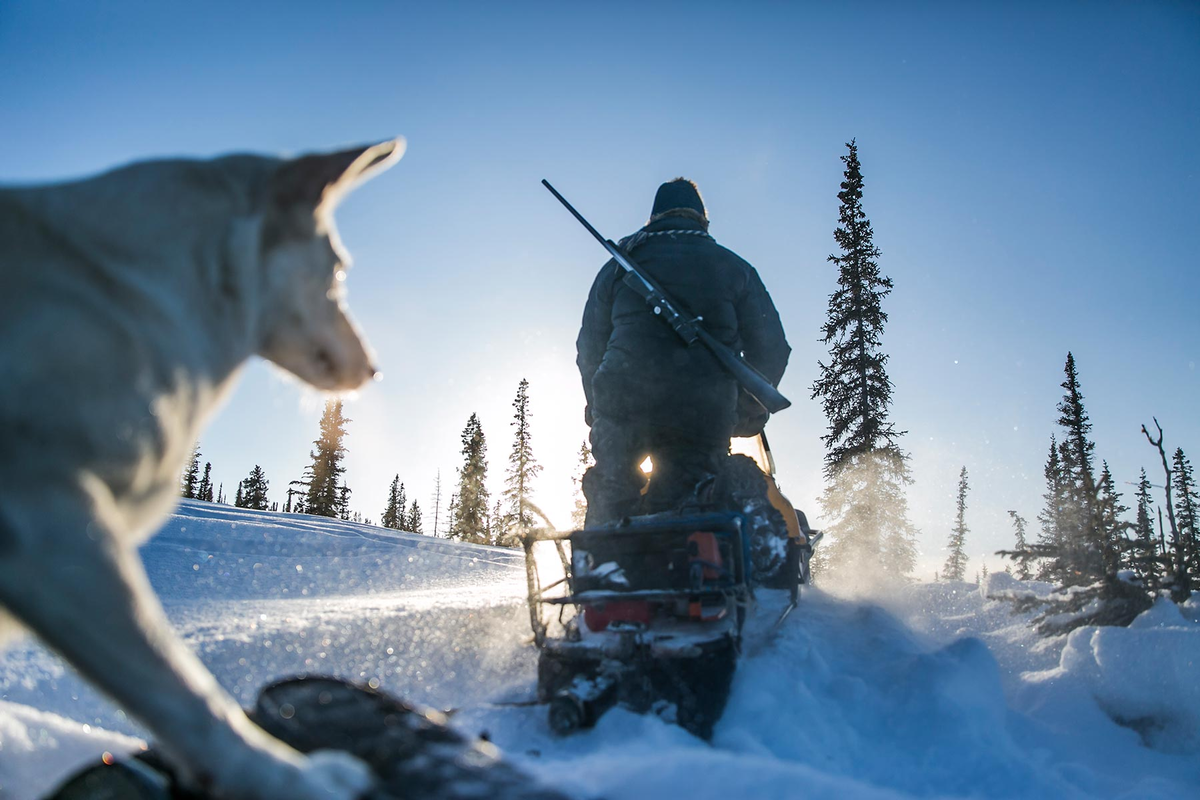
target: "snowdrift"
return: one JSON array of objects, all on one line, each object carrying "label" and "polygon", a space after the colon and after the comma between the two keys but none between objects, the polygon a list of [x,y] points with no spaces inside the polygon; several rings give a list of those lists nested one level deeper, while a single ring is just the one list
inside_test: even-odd
[{"label": "snowdrift", "polygon": [[[543,709],[498,707],[490,701],[532,695],[536,662],[528,639],[521,554],[301,515],[261,513],[186,500],[142,552],[152,579],[176,627],[225,687],[244,700],[272,678],[308,670],[363,680],[436,708],[458,708],[454,723],[472,735],[484,732],[527,770],[582,797],[804,798],[1013,797],[1193,797],[1200,778],[1200,684],[1194,679],[1200,647],[1199,608],[1161,602],[1126,629],[1083,628],[1059,639],[1040,639],[1003,603],[988,600],[974,584],[919,584],[878,597],[843,597],[813,589],[780,630],[770,625],[785,598],[774,592],[760,592],[760,611],[747,626],[745,651],[727,710],[709,746],[662,719],[613,710],[592,730],[561,741],[549,734]],[[138,728],[44,649],[29,641],[0,654],[0,797],[36,799],[79,763],[104,751],[127,752],[140,745]]]}]

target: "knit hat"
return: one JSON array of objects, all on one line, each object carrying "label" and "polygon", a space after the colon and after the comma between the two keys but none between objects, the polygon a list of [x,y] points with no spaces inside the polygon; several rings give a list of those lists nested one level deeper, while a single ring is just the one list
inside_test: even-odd
[{"label": "knit hat", "polygon": [[651,213],[651,222],[661,217],[674,215],[690,217],[706,223],[708,221],[705,207],[697,187],[691,180],[680,177],[659,186]]}]

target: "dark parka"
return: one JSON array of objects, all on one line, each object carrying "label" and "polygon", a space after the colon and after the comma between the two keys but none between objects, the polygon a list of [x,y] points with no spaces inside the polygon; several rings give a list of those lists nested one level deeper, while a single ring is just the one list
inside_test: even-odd
[{"label": "dark parka", "polygon": [[[655,316],[642,298],[622,283],[623,270],[611,259],[599,272],[588,297],[577,342],[577,360],[588,405],[587,424],[595,417],[632,421],[705,438],[729,437],[738,421],[739,387],[702,344],[687,346],[667,323]],[[642,231],[651,234],[628,253],[685,311],[702,317],[707,332],[736,351],[744,352],[746,360],[777,386],[785,370],[790,350],[777,312],[754,267],[704,234],[706,223],[688,214],[655,217]]]}]

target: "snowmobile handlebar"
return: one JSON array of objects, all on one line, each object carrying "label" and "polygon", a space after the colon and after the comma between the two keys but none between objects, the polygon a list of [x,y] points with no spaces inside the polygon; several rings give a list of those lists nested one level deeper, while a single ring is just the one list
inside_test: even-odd
[{"label": "snowmobile handlebar", "polygon": [[710,351],[719,363],[737,382],[742,388],[768,412],[775,413],[792,405],[767,378],[726,345],[715,338],[700,325],[702,318],[692,316],[671,299],[669,295],[615,244],[600,234],[546,179],[542,183],[567,210],[596,238],[625,273],[622,281],[643,298],[654,313],[672,327],[688,346],[698,341]]}]

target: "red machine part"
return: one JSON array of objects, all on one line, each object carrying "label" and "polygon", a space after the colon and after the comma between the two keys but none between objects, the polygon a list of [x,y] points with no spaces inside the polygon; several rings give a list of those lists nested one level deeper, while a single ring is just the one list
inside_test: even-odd
[{"label": "red machine part", "polygon": [[[605,631],[613,622],[650,624],[656,605],[648,601],[609,601],[602,604],[584,606],[584,623],[591,632]],[[705,580],[717,580],[724,568],[724,560],[721,554],[717,536],[713,532],[698,531],[688,535],[688,563],[700,563]],[[688,617],[703,621],[710,621],[722,618],[726,611],[724,605],[706,608],[698,601],[688,602]]]},{"label": "red machine part", "polygon": [[584,621],[590,631],[596,632],[605,631],[611,622],[640,623],[648,626],[654,613],[651,603],[647,601],[611,601],[601,604],[584,606]]},{"label": "red machine part", "polygon": [[724,567],[716,535],[711,532],[694,532],[688,536],[688,547],[689,563],[699,561],[703,566],[703,575],[706,580],[717,580],[720,576],[720,570]]}]

